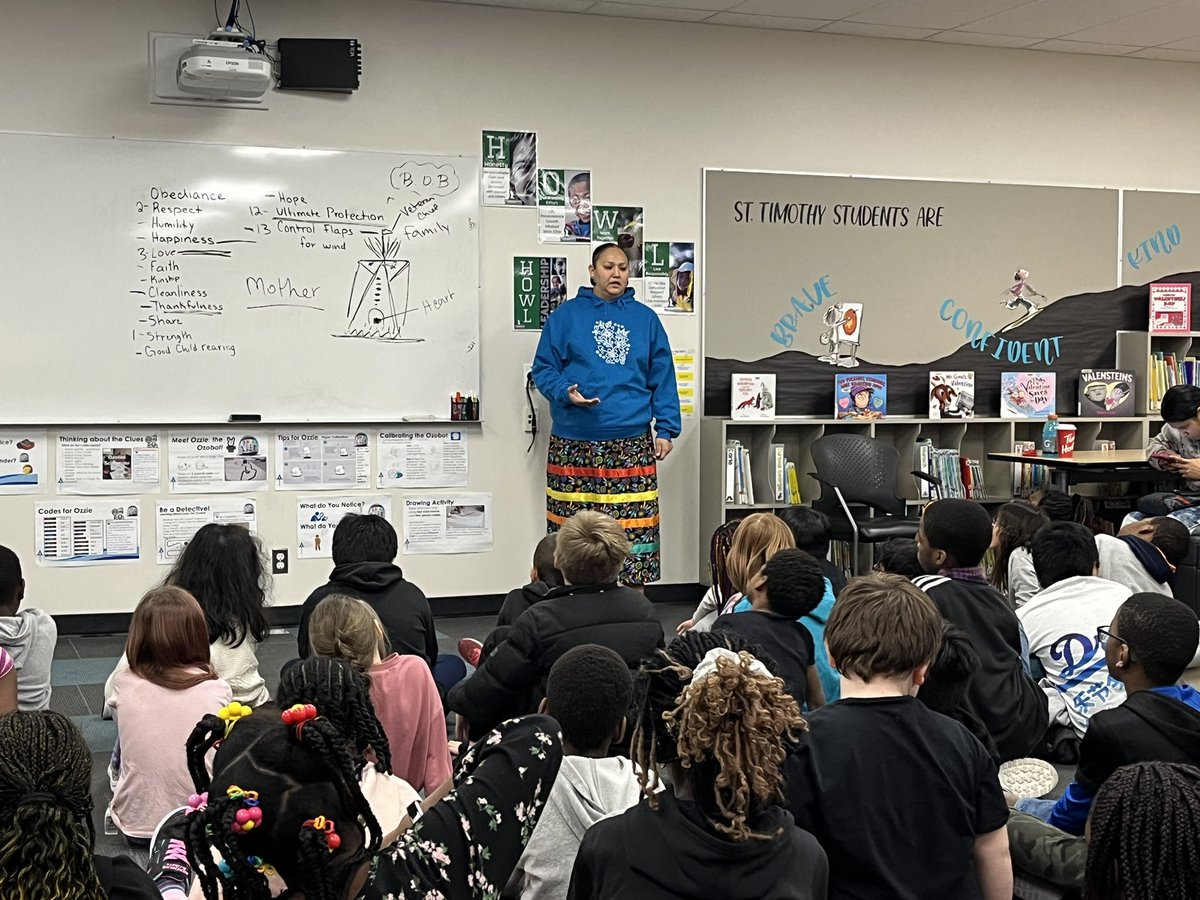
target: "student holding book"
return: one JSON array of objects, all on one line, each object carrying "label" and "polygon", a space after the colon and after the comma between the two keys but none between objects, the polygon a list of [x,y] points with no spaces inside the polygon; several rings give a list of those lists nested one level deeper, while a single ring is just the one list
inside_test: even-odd
[{"label": "student holding book", "polygon": [[1150,440],[1147,450],[1151,466],[1184,480],[1182,491],[1150,493],[1138,501],[1138,513],[1133,517],[1168,515],[1178,519],[1191,529],[1200,523],[1200,444],[1200,387],[1189,385],[1177,385],[1168,389],[1162,399],[1160,411],[1164,424],[1157,435]]}]

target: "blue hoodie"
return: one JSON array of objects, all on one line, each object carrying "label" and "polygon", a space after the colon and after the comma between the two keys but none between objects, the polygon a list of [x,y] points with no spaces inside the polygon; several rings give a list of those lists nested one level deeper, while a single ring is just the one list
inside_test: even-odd
[{"label": "blue hoodie", "polygon": [[[682,430],[672,352],[665,332],[655,312],[635,299],[632,288],[611,302],[598,297],[591,288],[583,287],[573,299],[559,306],[549,317],[542,332],[532,368],[534,383],[552,407],[553,435],[572,440],[608,440],[633,437],[646,432],[654,418],[657,436],[674,440]],[[591,407],[577,406],[568,399],[568,388],[576,383],[583,397],[598,397],[602,402]]]}]

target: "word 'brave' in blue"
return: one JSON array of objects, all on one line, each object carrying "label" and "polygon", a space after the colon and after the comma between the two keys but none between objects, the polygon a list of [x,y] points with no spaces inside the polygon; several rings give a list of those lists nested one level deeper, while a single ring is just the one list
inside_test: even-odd
[{"label": "word 'brave' in blue", "polygon": [[1173,224],[1164,231],[1160,229],[1154,234],[1126,253],[1126,260],[1131,267],[1136,270],[1140,269],[1141,264],[1151,261],[1156,254],[1171,254],[1174,248],[1179,245],[1181,237],[1179,225]]},{"label": "word 'brave' in blue", "polygon": [[986,331],[982,321],[972,318],[966,309],[958,306],[953,299],[948,298],[941,305],[939,315],[942,320],[948,322],[954,330],[961,331],[969,339],[971,347],[982,352],[987,352],[990,340],[997,341],[993,354],[994,359],[1027,365],[1034,361],[1051,364],[1061,356],[1061,336],[1048,337],[1033,341],[1018,341],[1002,338],[990,331]]},{"label": "word 'brave' in blue", "polygon": [[791,300],[792,311],[784,314],[772,328],[771,339],[785,347],[791,346],[798,328],[799,321],[806,313],[810,313],[823,304],[824,300],[837,295],[828,286],[829,275],[823,275],[813,283],[811,291],[807,288],[802,289],[805,301],[793,296]]}]

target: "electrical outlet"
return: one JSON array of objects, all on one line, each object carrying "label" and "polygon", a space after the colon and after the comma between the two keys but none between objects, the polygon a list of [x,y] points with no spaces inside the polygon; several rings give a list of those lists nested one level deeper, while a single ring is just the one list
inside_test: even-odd
[{"label": "electrical outlet", "polygon": [[287,549],[274,549],[272,552],[272,575],[288,574],[289,566],[288,558],[289,554]]},{"label": "electrical outlet", "polygon": [[532,433],[534,429],[534,413],[527,409],[524,415],[524,433]]}]

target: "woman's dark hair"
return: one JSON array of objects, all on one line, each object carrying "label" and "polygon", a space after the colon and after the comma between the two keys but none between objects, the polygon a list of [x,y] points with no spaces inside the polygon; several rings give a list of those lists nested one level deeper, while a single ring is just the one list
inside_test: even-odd
[{"label": "woman's dark hair", "polygon": [[1168,424],[1181,423],[1197,417],[1200,406],[1200,387],[1189,385],[1176,385],[1168,389],[1163,395],[1160,408],[1162,420]]},{"label": "woman's dark hair", "polygon": [[596,246],[593,251],[591,258],[591,265],[594,267],[603,253],[610,249],[617,249],[624,253],[619,246],[619,245],[613,242],[606,242]]},{"label": "woman's dark hair", "polygon": [[1016,500],[1000,506],[996,514],[995,523],[1000,530],[999,545],[995,552],[995,559],[990,578],[992,586],[1004,593],[1008,586],[1008,564],[1013,552],[1020,547],[1028,550],[1033,536],[1042,526],[1048,524],[1050,520],[1045,511],[1026,501]]},{"label": "woman's dark hair", "polygon": [[1058,521],[1075,522],[1084,526],[1096,533],[1101,533],[1104,529],[1095,512],[1095,508],[1087,497],[1079,494],[1070,494],[1054,488],[1048,488],[1033,493],[1030,497],[1030,502],[1045,513],[1052,522]]},{"label": "woman's dark hair", "polygon": [[0,717],[0,819],[6,824],[0,835],[0,897],[54,898],[64,900],[107,900],[108,894],[102,887],[93,860],[94,833],[92,821],[93,800],[90,794],[91,754],[81,733],[69,718],[57,712],[13,712]]},{"label": "woman's dark hair", "polygon": [[1085,900],[1194,900],[1200,893],[1200,769],[1187,765],[1151,761],[1118,768],[1100,787],[1093,805],[1084,887]]},{"label": "woman's dark hair", "polygon": [[723,523],[714,530],[710,544],[710,568],[711,582],[716,595],[718,612],[724,612],[725,603],[737,592],[731,583],[727,563],[727,558],[739,520],[736,519]]},{"label": "woman's dark hair", "polygon": [[[735,841],[775,837],[755,833],[750,824],[764,809],[783,801],[783,762],[806,725],[796,701],[786,692],[780,679],[757,676],[748,669],[755,650],[736,634],[690,631],[676,639],[662,652],[644,661],[635,676],[633,715],[635,719],[631,756],[639,771],[639,783],[652,808],[657,808],[657,763],[679,762],[688,773],[699,808],[716,830]],[[692,685],[693,670],[710,650],[721,646],[738,654],[738,661],[719,660],[716,671]]]},{"label": "woman's dark hair", "polygon": [[289,667],[282,672],[276,698],[279,708],[286,709],[296,704],[313,704],[350,745],[359,760],[359,770],[365,764],[364,755],[369,748],[374,754],[376,770],[387,773],[392,771],[389,742],[370,698],[368,683],[350,661],[342,658],[311,656]]},{"label": "woman's dark hair", "polygon": [[[278,713],[262,708],[235,723],[226,735],[226,722],[214,715],[204,716],[187,741],[187,760],[197,793],[208,792],[207,807],[186,817],[184,837],[190,862],[207,900],[270,900],[267,878],[257,867],[273,866],[292,891],[299,891],[312,900],[342,900],[349,877],[381,847],[381,828],[359,786],[356,760],[346,739],[322,713],[298,726],[284,725]],[[259,826],[249,831],[233,831],[236,813],[246,807],[246,792],[254,792],[261,815]],[[331,852],[326,833],[310,823],[321,816],[333,823],[341,845]],[[204,756],[219,743],[210,780]],[[226,873],[214,862],[212,850],[220,852]]]},{"label": "woman's dark hair", "polygon": [[264,611],[269,574],[259,540],[244,527],[209,523],[198,530],[164,580],[164,584],[182,587],[194,596],[204,611],[210,643],[220,640],[233,647],[239,646],[248,636],[259,643],[266,638],[268,627]]}]

